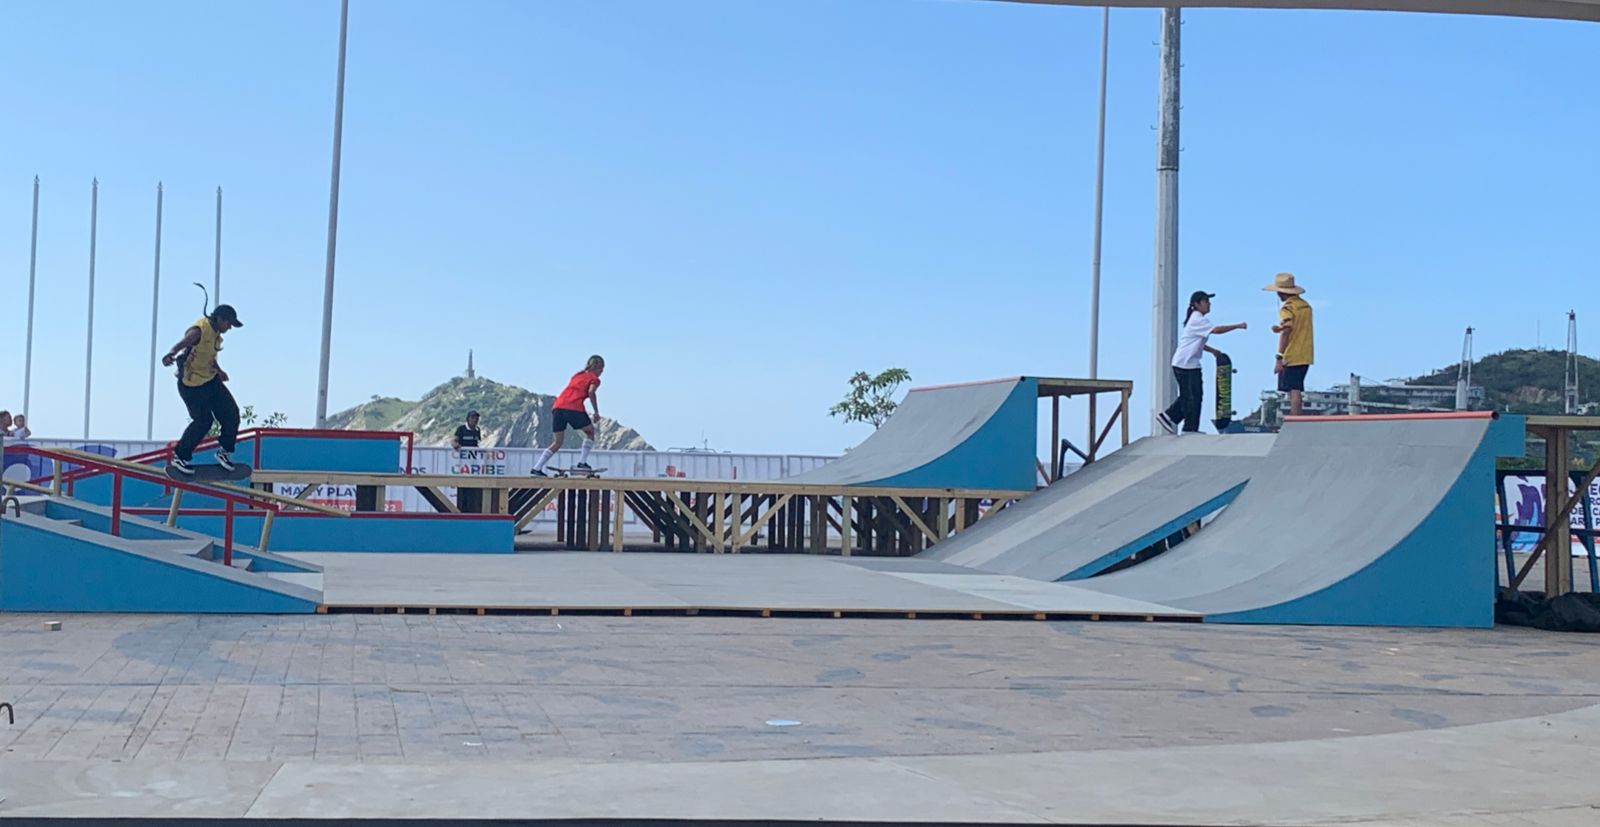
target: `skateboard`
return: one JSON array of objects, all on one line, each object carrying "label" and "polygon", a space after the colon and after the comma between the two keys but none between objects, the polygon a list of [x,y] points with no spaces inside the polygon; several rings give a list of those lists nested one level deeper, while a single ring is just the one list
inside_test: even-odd
[{"label": "skateboard", "polygon": [[547,466],[545,470],[553,477],[562,478],[598,478],[602,472],[606,471],[606,468],[597,468],[588,470],[559,468]]},{"label": "skateboard", "polygon": [[1232,395],[1232,379],[1235,372],[1231,359],[1228,355],[1219,351],[1216,355],[1214,425],[1218,433],[1225,433],[1230,426],[1234,415]]},{"label": "skateboard", "polygon": [[205,482],[242,481],[250,479],[253,470],[250,466],[243,463],[235,463],[234,471],[226,471],[219,464],[192,464],[194,471],[192,475],[181,474],[170,465],[164,466],[164,471],[169,478],[180,482]]}]

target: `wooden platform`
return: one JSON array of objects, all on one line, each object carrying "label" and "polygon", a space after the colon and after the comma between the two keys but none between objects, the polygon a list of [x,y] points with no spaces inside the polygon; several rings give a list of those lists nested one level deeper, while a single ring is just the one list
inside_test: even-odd
[{"label": "wooden platform", "polygon": [[292,554],[323,567],[324,611],[516,613],[729,614],[858,617],[862,616],[1057,619],[1199,620],[1195,613],[1097,593],[1072,586],[977,572],[923,560],[861,559],[791,555],[599,554],[552,552],[476,556],[465,566],[460,555],[398,554]]},{"label": "wooden platform", "polygon": [[440,514],[458,511],[444,489],[466,485],[483,491],[484,511],[515,516],[519,531],[549,506],[556,510],[559,539],[567,549],[623,551],[622,519],[630,510],[652,533],[653,540],[669,549],[735,553],[756,548],[823,553],[836,548],[843,554],[912,555],[973,525],[998,508],[1027,496],[1033,491],[821,485],[777,482],[609,477],[599,478],[479,477],[303,471],[257,471],[255,484],[334,485],[356,486],[359,501],[379,502],[377,495],[359,496],[363,489],[374,492],[388,486],[414,487]]}]

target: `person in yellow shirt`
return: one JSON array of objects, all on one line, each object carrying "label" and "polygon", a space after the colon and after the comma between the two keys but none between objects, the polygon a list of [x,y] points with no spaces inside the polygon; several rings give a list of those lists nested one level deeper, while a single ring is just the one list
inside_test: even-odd
[{"label": "person in yellow shirt", "polygon": [[1296,284],[1293,273],[1277,273],[1272,284],[1267,285],[1263,290],[1277,293],[1280,299],[1279,323],[1272,327],[1272,331],[1279,334],[1275,368],[1278,379],[1278,390],[1289,395],[1290,415],[1299,416],[1302,412],[1302,398],[1307,373],[1314,360],[1313,308],[1301,297],[1306,290]]},{"label": "person in yellow shirt", "polygon": [[240,419],[239,407],[225,384],[230,376],[219,366],[217,358],[222,346],[222,334],[242,326],[232,305],[220,304],[208,315],[196,321],[162,359],[163,366],[178,364],[178,391],[192,419],[174,449],[174,458],[170,464],[174,470],[187,475],[193,475],[193,453],[215,422],[220,426],[219,447],[215,453],[216,465],[233,472],[235,465],[230,456],[235,449]]}]

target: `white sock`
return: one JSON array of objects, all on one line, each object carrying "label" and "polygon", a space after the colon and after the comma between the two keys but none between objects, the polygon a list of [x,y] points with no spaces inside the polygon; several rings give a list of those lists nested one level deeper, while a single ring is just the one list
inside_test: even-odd
[{"label": "white sock", "polygon": [[587,463],[590,452],[594,444],[594,440],[586,437],[583,441],[580,451],[579,464]]},{"label": "white sock", "polygon": [[555,451],[551,448],[546,448],[535,462],[534,468],[539,471],[543,471],[549,461],[553,458]]}]

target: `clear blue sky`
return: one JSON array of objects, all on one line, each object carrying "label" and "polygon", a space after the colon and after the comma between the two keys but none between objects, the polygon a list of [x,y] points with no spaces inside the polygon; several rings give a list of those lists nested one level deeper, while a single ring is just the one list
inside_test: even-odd
[{"label": "clear blue sky", "polygon": [[[450,3],[355,0],[352,7],[332,390],[335,410],[380,394],[414,398],[460,370],[471,347],[481,375],[551,393],[593,351],[609,357],[602,407],[664,447],[699,442],[734,451],[838,452],[865,434],[825,417],[853,370],[906,366],[920,385],[1017,374],[1084,375],[1099,10],[948,0],[584,0]],[[1569,306],[1597,332],[1597,272],[1600,25],[1509,19],[1355,13],[1192,10],[1185,14],[1181,291],[1215,290],[1217,322],[1249,320],[1254,328],[1216,341],[1237,358],[1241,409],[1271,382],[1273,298],[1257,289],[1278,269],[1297,272],[1319,314],[1315,383],[1407,375],[1454,362],[1465,324],[1478,326],[1478,352],[1559,340]],[[155,185],[167,186],[160,345],[163,351],[199,313],[196,280],[211,281],[213,188],[225,187],[224,294],[247,322],[223,354],[239,399],[309,426],[314,413],[338,2],[62,2],[0,5],[0,112],[0,295],[5,307],[0,407],[21,407],[30,181],[43,178],[33,413],[39,435],[77,435],[82,417],[89,179],[101,178],[94,400],[96,434],[140,438],[144,433]],[[1148,381],[1158,11],[1114,12],[1101,375]],[[157,436],[175,437],[185,419],[167,371],[158,377]]]}]

